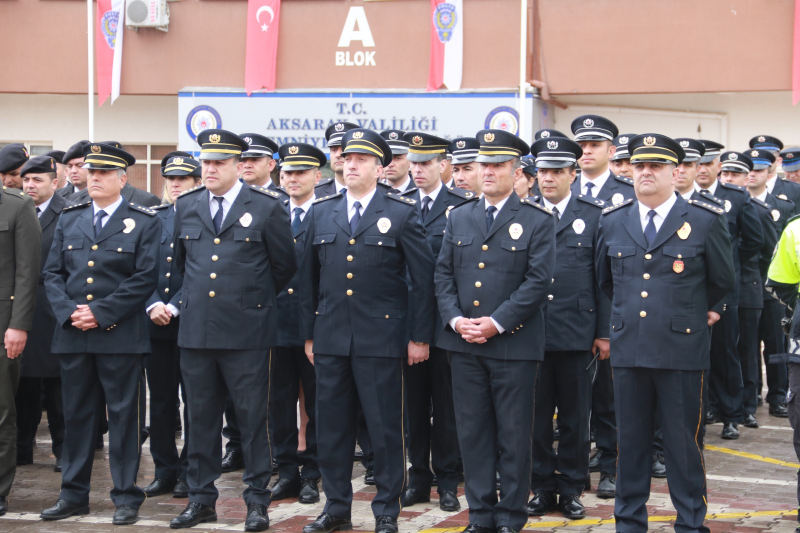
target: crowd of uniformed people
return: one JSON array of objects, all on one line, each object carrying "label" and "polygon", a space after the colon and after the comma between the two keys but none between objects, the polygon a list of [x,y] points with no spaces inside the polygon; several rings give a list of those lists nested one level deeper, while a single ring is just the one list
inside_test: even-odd
[{"label": "crowd of uniformed people", "polygon": [[[199,156],[173,151],[160,162],[165,184],[161,198],[129,185],[126,171],[136,160],[116,142],[77,142],[66,151],[31,157],[20,143],[0,149],[0,331],[0,516],[6,513],[16,466],[33,463],[37,428],[45,410],[62,491],[44,504],[41,519],[53,521],[88,513],[93,454],[108,443],[115,525],[134,524],[144,499],[169,494],[189,501],[169,527],[184,528],[215,521],[220,473],[244,469],[245,531],[267,530],[271,501],[293,498],[306,505],[327,498],[322,514],[302,529],[306,533],[351,530],[353,461],[362,461],[374,493],[375,533],[396,533],[400,509],[430,500],[434,486],[443,512],[461,511],[457,489],[462,481],[469,510],[468,533],[512,533],[521,530],[529,517],[557,511],[570,520],[587,516],[580,497],[589,490],[614,503],[617,532],[646,532],[651,477],[666,477],[677,514],[675,530],[708,532],[703,440],[707,425],[722,422],[721,438],[739,439],[740,427],[757,428],[756,407],[767,401],[770,414],[800,424],[794,393],[800,386],[800,328],[790,320],[800,281],[800,222],[789,222],[800,210],[800,148],[785,149],[777,138],[760,134],[740,153],[708,140],[620,132],[608,118],[585,114],[571,124],[571,137],[550,128],[538,131],[531,146],[508,131],[487,129],[452,141],[423,132],[373,131],[334,121],[325,133],[331,160],[314,145],[290,142],[279,146],[263,134],[208,130],[198,134]],[[137,479],[143,441],[149,438],[155,479]],[[768,393],[762,399],[762,343]],[[323,179],[321,169],[329,163],[335,177]],[[593,488],[589,472],[601,473]]]}]

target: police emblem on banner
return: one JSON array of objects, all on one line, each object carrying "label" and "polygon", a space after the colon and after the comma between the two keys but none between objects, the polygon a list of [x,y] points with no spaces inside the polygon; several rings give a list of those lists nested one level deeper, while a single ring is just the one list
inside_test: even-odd
[{"label": "police emblem on banner", "polygon": [[217,129],[222,127],[222,123],[220,115],[212,106],[202,105],[194,108],[187,114],[186,125],[187,131],[192,139],[196,141],[198,135],[203,131],[209,129]]},{"label": "police emblem on banner", "polygon": [[519,113],[514,109],[507,106],[501,106],[494,109],[488,114],[484,124],[484,129],[496,129],[506,131],[513,134],[518,134],[519,120]]},{"label": "police emblem on banner", "polygon": [[455,5],[448,3],[442,3],[437,6],[433,14],[433,23],[437,31],[439,39],[442,43],[447,43],[451,38],[454,30],[458,23],[457,11]]},{"label": "police emblem on banner", "polygon": [[113,50],[115,47],[116,36],[119,23],[119,12],[111,10],[103,14],[100,23],[100,28],[107,45]]}]

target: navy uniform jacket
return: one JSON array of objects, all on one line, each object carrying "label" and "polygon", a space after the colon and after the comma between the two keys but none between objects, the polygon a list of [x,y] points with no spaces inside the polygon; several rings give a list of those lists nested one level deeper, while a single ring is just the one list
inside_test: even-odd
[{"label": "navy uniform jacket", "polygon": [[[295,251],[297,260],[298,271],[289,283],[287,287],[280,292],[277,297],[278,313],[278,345],[283,347],[304,346],[305,339],[300,332],[299,314],[300,304],[300,273],[304,259],[306,242],[309,236],[308,228],[310,220],[310,215],[314,208],[313,204],[303,218],[297,232],[293,234]],[[291,217],[289,200],[284,200],[284,208]]]},{"label": "navy uniform jacket", "polygon": [[[126,182],[121,193],[124,201],[128,203],[132,202],[137,205],[148,207],[153,207],[161,204],[161,200],[156,196],[143,190],[137,188]],[[88,187],[81,191],[71,195],[67,198],[75,204],[79,204],[91,201],[88,192]]]},{"label": "navy uniform jacket", "polygon": [[[301,332],[305,339],[314,339],[314,352],[329,355],[349,356],[352,341],[355,354],[373,357],[407,357],[408,330],[412,341],[433,343],[435,330],[435,306],[433,284],[434,259],[425,238],[414,201],[381,193],[378,189],[364,210],[355,234],[351,236],[346,197],[340,194],[317,200],[312,211],[302,273]],[[408,313],[410,305],[414,310],[413,315]]]},{"label": "navy uniform jacket", "polygon": [[[52,353],[85,353],[104,354],[123,353],[138,354],[150,352],[149,333],[147,327],[148,317],[143,311],[145,303],[156,287],[158,271],[157,266],[159,238],[161,234],[161,221],[150,209],[123,201],[108,220],[98,236],[94,236],[93,211],[91,202],[64,209],[57,225],[51,249],[45,269],[45,288],[57,321],[52,346]],[[88,304],[100,326],[84,332],[72,326],[70,317],[79,304]]]},{"label": "navy uniform jacket", "polygon": [[315,187],[315,195],[317,198],[321,198],[334,195],[339,192],[338,188],[342,188],[341,187],[334,178],[323,178]]},{"label": "navy uniform jacket", "polygon": [[21,375],[25,377],[60,377],[59,359],[50,352],[56,323],[55,317],[44,288],[44,269],[53,240],[57,224],[63,208],[72,205],[64,197],[54,194],[46,210],[42,212],[39,221],[42,233],[41,246],[41,259],[37,294],[32,333],[28,338],[21,361]]},{"label": "navy uniform jacket", "polygon": [[[769,212],[770,216],[762,223],[765,227],[770,222],[774,228],[768,232],[765,228],[765,245],[760,257],[761,285],[761,290],[759,295],[763,301],[768,301],[774,298],[771,294],[765,287],[769,266],[782,233],[789,220],[795,214],[795,204],[790,200],[785,200],[778,198],[772,194],[768,193],[766,197],[766,204],[770,206]],[[754,197],[753,202],[759,202]],[[766,237],[769,232],[771,237]]]},{"label": "navy uniform jacket", "polygon": [[[573,193],[556,227],[556,266],[552,284],[545,306],[546,336],[545,351],[565,351],[590,350],[595,338],[609,338],[610,301],[598,290],[594,265],[594,251],[597,244],[597,231],[604,201]],[[544,205],[543,200],[533,197],[532,200]]]},{"label": "navy uniform jacket", "polygon": [[297,268],[289,218],[277,194],[262,187],[251,187],[244,184],[224,219],[218,236],[215,230],[210,211],[209,194],[203,185],[184,192],[178,199],[175,221],[175,258],[178,270],[183,273],[183,283],[178,300],[181,304],[178,344],[181,348],[202,349],[266,350],[277,345],[277,293],[286,286],[296,272]]},{"label": "navy uniform jacket", "polygon": [[[437,344],[442,349],[505,360],[543,360],[545,331],[543,307],[551,288],[556,256],[555,217],[548,211],[529,199],[521,200],[513,192],[496,217],[488,233],[486,228],[485,199],[469,201],[450,211],[446,230],[435,273],[436,295],[443,325]],[[482,344],[469,343],[449,326],[449,321],[458,316],[469,318],[491,316],[505,331]]]},{"label": "navy uniform jacket", "polygon": [[764,237],[762,247],[758,255],[740,261],[741,273],[739,283],[739,296],[738,301],[740,307],[762,309],[766,294],[763,285],[769,265],[778,237],[777,227],[772,214],[774,208],[769,204],[751,196],[751,201],[758,215]]},{"label": "navy uniform jacket", "polygon": [[56,194],[66,199],[75,193],[75,188],[72,183],[68,181],[65,186],[61,188],[56,190]]},{"label": "navy uniform jacket", "polygon": [[[158,281],[156,289],[146,303],[145,309],[160,301],[165,305],[170,303],[180,311],[181,306],[179,300],[175,298],[179,293],[182,286],[183,278],[181,273],[177,267],[177,263],[173,261],[174,251],[174,232],[175,208],[171,203],[154,208],[162,222],[161,234],[159,240],[158,273]],[[177,340],[179,327],[180,316],[172,318],[167,326],[158,326],[148,317],[148,326],[151,338]]]},{"label": "navy uniform jacket", "polygon": [[611,363],[613,367],[637,367],[679,370],[701,370],[710,368],[708,313],[724,296],[734,290],[736,279],[733,267],[731,241],[721,209],[705,203],[678,197],[650,247],[646,243],[639,214],[638,202],[632,200],[605,210],[600,225],[596,255],[597,278],[601,288],[612,301],[611,318]]},{"label": "navy uniform jacket", "polygon": [[[800,184],[798,184],[789,180],[778,178],[775,183],[771,195],[781,200],[787,200],[793,203],[792,208],[792,216],[797,213],[800,208]],[[785,219],[788,220],[789,216]]]},{"label": "navy uniform jacket", "polygon": [[[609,205],[613,205],[613,200],[615,195],[621,195],[624,201],[635,197],[635,193],[632,180],[624,176],[619,176],[611,173],[603,186],[595,196],[595,198],[602,200]],[[580,174],[578,174],[573,182],[571,186],[571,191],[573,195],[579,195],[584,193],[581,186]]]}]

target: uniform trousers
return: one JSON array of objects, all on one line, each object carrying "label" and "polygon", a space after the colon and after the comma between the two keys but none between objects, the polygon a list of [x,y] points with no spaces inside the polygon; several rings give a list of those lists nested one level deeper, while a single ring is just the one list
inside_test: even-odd
[{"label": "uniform trousers", "polygon": [[[430,357],[427,361],[413,365],[405,365],[408,409],[408,454],[411,465],[410,470],[409,488],[413,488],[425,493],[430,492],[433,475],[429,466],[429,461],[438,479],[438,492],[456,492],[459,481],[457,466],[459,453],[453,399],[451,370],[445,350],[431,346]],[[433,421],[431,425],[431,406]]]},{"label": "uniform trousers", "polygon": [[[793,431],[793,444],[796,456],[800,461],[800,400],[797,395],[800,394],[800,363],[787,362],[788,372],[789,393],[787,395],[787,402],[788,418]],[[800,508],[800,470],[798,470],[797,492],[798,506]],[[800,522],[800,515],[798,515],[798,522]]]},{"label": "uniform trousers", "polygon": [[764,306],[759,323],[759,340],[764,342],[763,356],[766,367],[766,374],[768,390],[766,402],[771,405],[780,405],[786,401],[786,389],[788,380],[786,363],[769,364],[771,354],[784,353],[784,335],[781,325],[781,320],[785,315],[785,308],[777,299],[764,300]]},{"label": "uniform trousers", "polygon": [[[315,405],[316,397],[315,369],[306,356],[304,347],[275,347],[272,365],[272,383],[269,414],[273,440],[274,459],[278,464],[278,478],[292,480],[320,478],[317,454],[316,421]],[[298,430],[297,411],[300,383],[302,383],[306,412],[308,419],[305,433],[306,447],[304,451],[298,453]]]},{"label": "uniform trousers", "polygon": [[136,483],[140,459],[141,414],[145,408],[145,397],[143,393],[142,373],[143,356],[138,354],[60,354],[60,359],[65,427],[62,461],[62,484],[59,498],[76,505],[89,505],[90,484],[100,412],[97,407],[104,391],[108,412],[109,440],[109,463],[113,484],[110,497],[116,506],[125,505],[138,509],[146,497]]},{"label": "uniform trousers", "polygon": [[760,347],[758,335],[758,325],[762,310],[757,308],[747,308],[739,307],[739,341],[737,347],[740,362],[743,385],[742,405],[744,415],[756,413],[760,363]]},{"label": "uniform trousers", "polygon": [[402,359],[394,358],[355,356],[352,345],[350,357],[314,354],[317,388],[317,441],[324,444],[318,448],[319,466],[327,499],[324,512],[343,518],[350,518],[353,497],[352,484],[353,452],[356,443],[357,405],[361,406],[369,433],[377,492],[371,504],[374,516],[388,516],[397,518],[401,509],[401,499],[405,481],[405,462],[403,378]]},{"label": "uniform trousers", "polygon": [[226,393],[230,392],[241,433],[245,472],[241,480],[247,485],[242,496],[246,503],[270,506],[271,494],[268,487],[271,475],[271,447],[267,425],[271,351],[264,350],[182,349],[180,365],[186,392],[189,415],[189,441],[187,482],[190,502],[214,507],[219,494],[214,482],[221,476],[222,437],[221,432]]},{"label": "uniform trousers", "polygon": [[0,354],[0,496],[4,497],[8,495],[15,476],[17,452],[17,439],[16,412],[14,400],[20,377],[20,358],[9,359],[4,350]]},{"label": "uniform trousers", "polygon": [[655,414],[660,415],[670,496],[677,513],[675,531],[679,533],[694,532],[708,533],[709,529],[703,525],[707,510],[704,462],[697,438],[699,428],[702,424],[703,396],[702,388],[706,372],[642,368],[614,367],[615,400],[619,433],[619,457],[617,473],[615,507],[616,531],[622,533],[645,532],[648,528],[647,502],[650,494],[651,454]]},{"label": "uniform trousers", "polygon": [[[144,359],[150,396],[150,449],[155,467],[155,479],[175,480],[186,479],[188,467],[188,447],[189,425],[187,409],[185,409],[183,418],[186,438],[181,452],[178,453],[175,436],[177,425],[175,414],[175,407],[178,403],[178,395],[179,385],[182,381],[180,373],[180,350],[175,340],[150,338],[152,353]],[[182,390],[183,401],[186,406],[185,386]]]},{"label": "uniform trousers", "polygon": [[51,451],[56,458],[61,458],[64,433],[64,426],[61,379],[57,377],[44,378],[34,377],[21,377],[15,399],[18,431],[17,438],[17,457],[20,461],[29,463],[33,461],[33,451],[37,431],[42,418],[43,406],[47,413],[48,428],[51,438]]},{"label": "uniform trousers", "polygon": [[743,391],[742,370],[737,345],[739,337],[738,306],[729,304],[721,314],[721,319],[713,325],[711,340],[709,384],[709,398],[712,405],[711,410],[718,413],[723,422],[729,422],[738,423],[742,421],[743,415],[742,405]]},{"label": "uniform trousers", "polygon": [[616,473],[617,447],[617,431],[614,407],[614,391],[610,359],[602,360],[597,359],[596,364],[596,373],[592,388],[592,421],[595,432],[595,446],[602,454],[600,460],[600,472],[612,474]]},{"label": "uniform trousers", "polygon": [[[520,531],[527,521],[526,503],[529,495],[534,402],[539,362],[527,360],[501,360],[452,351],[451,358],[454,400],[459,441],[465,473],[465,493],[469,508],[469,523],[497,530],[504,526]],[[500,497],[498,501],[495,478],[497,469],[500,473]]]},{"label": "uniform trousers", "polygon": [[[534,493],[544,490],[556,490],[562,495],[580,495],[583,491],[588,471],[590,443],[589,438],[589,424],[591,405],[591,379],[592,369],[586,370],[593,357],[589,350],[577,351],[559,351],[547,352],[539,368],[539,375],[536,389],[533,430],[531,489]],[[558,408],[558,424],[560,435],[557,454],[553,447],[553,417]]]}]

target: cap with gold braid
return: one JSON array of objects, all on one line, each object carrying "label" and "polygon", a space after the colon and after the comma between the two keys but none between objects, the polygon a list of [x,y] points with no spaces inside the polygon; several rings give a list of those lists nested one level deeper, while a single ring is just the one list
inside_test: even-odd
[{"label": "cap with gold braid", "polygon": [[128,166],[132,166],[136,161],[135,157],[118,147],[101,143],[90,143],[83,146],[84,163],[83,168],[100,170],[127,169]]},{"label": "cap with gold braid", "polygon": [[281,170],[289,172],[294,171],[300,171],[312,169],[318,169],[326,164],[327,159],[324,153],[319,149],[311,144],[303,143],[287,143],[278,148],[281,164]]},{"label": "cap with gold braid", "polygon": [[209,129],[201,132],[197,137],[197,141],[201,148],[200,160],[223,160],[242,155],[242,152],[247,151],[249,147],[248,143],[239,136],[226,130],[218,129]]},{"label": "cap with gold braid", "polygon": [[504,130],[494,129],[488,129],[479,131],[475,138],[480,142],[480,146],[476,160],[479,163],[499,163],[526,156],[530,153],[530,149],[527,143],[515,135]]},{"label": "cap with gold braid", "polygon": [[650,162],[648,163],[666,163],[678,165],[682,162],[685,156],[685,152],[678,142],[671,138],[664,135],[652,133],[647,133],[636,136],[628,142],[628,148],[631,155],[631,164]]},{"label": "cap with gold braid", "polygon": [[172,177],[184,176],[201,177],[202,173],[201,164],[190,155],[182,152],[173,152],[166,157],[166,161],[162,160],[162,175],[168,179]]},{"label": "cap with gold braid", "polygon": [[343,155],[351,153],[360,153],[373,155],[379,157],[382,162],[382,166],[387,166],[392,163],[393,157],[392,151],[385,139],[378,133],[374,131],[366,129],[350,129],[343,135],[341,143],[343,147]]},{"label": "cap with gold braid", "polygon": [[420,132],[407,132],[403,138],[409,145],[407,159],[412,162],[425,162],[433,159],[441,154],[445,154],[449,145],[449,141],[440,137]]}]

